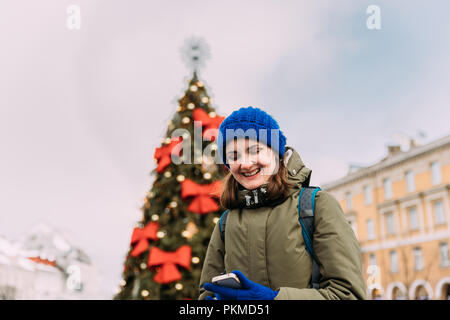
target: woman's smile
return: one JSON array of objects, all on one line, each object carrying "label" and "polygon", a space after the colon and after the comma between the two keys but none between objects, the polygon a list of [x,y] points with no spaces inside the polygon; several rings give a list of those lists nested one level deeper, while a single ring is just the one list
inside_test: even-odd
[{"label": "woman's smile", "polygon": [[241,174],[244,175],[245,178],[253,178],[255,177],[260,173],[261,169],[262,168],[258,168],[250,172],[245,172]]}]

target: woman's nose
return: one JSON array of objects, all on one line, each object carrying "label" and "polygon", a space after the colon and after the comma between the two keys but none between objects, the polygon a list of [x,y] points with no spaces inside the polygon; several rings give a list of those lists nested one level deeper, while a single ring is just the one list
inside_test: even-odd
[{"label": "woman's nose", "polygon": [[248,155],[243,158],[245,159],[242,159],[241,168],[242,169],[249,169],[251,168],[257,163],[256,158],[249,155]]}]

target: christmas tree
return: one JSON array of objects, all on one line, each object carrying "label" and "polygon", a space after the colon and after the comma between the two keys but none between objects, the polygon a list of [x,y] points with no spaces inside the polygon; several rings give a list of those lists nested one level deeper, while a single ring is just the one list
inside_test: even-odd
[{"label": "christmas tree", "polygon": [[204,83],[198,79],[197,71],[206,58],[207,47],[200,39],[190,39],[184,50],[186,59],[193,68],[193,75],[184,94],[178,101],[178,106],[173,118],[169,121],[167,130],[160,147],[156,148],[154,156],[157,167],[151,172],[156,176],[152,188],[147,193],[142,207],[143,217],[132,232],[129,251],[126,257],[120,288],[114,299],[196,299],[199,294],[199,282],[203,263],[211,234],[223,211],[219,201],[221,180],[226,173],[225,167],[215,161],[217,146],[214,141],[217,137],[218,127],[224,118],[216,115]]}]

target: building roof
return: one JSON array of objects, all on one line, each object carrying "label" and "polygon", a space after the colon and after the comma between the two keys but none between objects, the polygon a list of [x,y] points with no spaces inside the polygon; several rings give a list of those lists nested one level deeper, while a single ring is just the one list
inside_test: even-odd
[{"label": "building roof", "polygon": [[432,152],[436,150],[450,145],[450,134],[444,137],[421,146],[416,146],[404,152],[402,151],[386,157],[377,163],[373,165],[361,168],[353,172],[349,172],[349,174],[336,180],[324,184],[322,188],[325,190],[330,190],[368,176],[374,175],[381,171],[400,164],[416,157]]}]

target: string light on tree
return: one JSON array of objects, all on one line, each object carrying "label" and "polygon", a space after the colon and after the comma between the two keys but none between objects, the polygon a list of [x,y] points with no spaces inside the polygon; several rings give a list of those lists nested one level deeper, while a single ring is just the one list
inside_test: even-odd
[{"label": "string light on tree", "polygon": [[172,175],[172,173],[170,171],[166,171],[165,173],[164,171],[164,175],[166,178],[170,178]]},{"label": "string light on tree", "polygon": [[144,204],[146,209],[149,209],[150,207],[150,201],[149,203],[147,198],[144,198]]},{"label": "string light on tree", "polygon": [[191,221],[186,225],[186,229],[182,232],[182,236],[188,239],[188,240],[192,238],[198,231],[198,229],[195,223]]},{"label": "string light on tree", "polygon": [[158,221],[159,220],[159,216],[157,214],[153,214],[151,217],[152,221]]},{"label": "string light on tree", "polygon": [[162,238],[166,235],[166,232],[164,231],[158,231],[157,233],[157,237],[161,239]]},{"label": "string light on tree", "polygon": [[182,236],[186,238],[189,238],[190,237],[190,233],[186,230],[185,229],[182,233]]},{"label": "string light on tree", "polygon": [[141,296],[144,297],[144,298],[149,296],[149,291],[144,289],[144,290],[141,291]]},{"label": "string light on tree", "polygon": [[193,110],[195,108],[195,104],[191,102],[187,104],[188,111],[189,110]]},{"label": "string light on tree", "polygon": [[183,175],[178,175],[176,179],[177,179],[178,182],[181,182],[185,180],[185,176]]},{"label": "string light on tree", "polygon": [[193,264],[198,264],[200,262],[200,258],[198,257],[193,257],[191,260]]},{"label": "string light on tree", "polygon": [[205,96],[201,98],[201,101],[206,104],[207,102],[208,104],[209,98]]},{"label": "string light on tree", "polygon": [[204,85],[202,81],[199,81],[195,84],[199,87],[203,87]]},{"label": "string light on tree", "polygon": [[182,119],[182,123],[184,124],[188,124],[190,122],[190,118],[189,117],[185,117]]},{"label": "string light on tree", "polygon": [[212,176],[211,173],[207,172],[203,174],[203,178],[207,180],[211,179]]},{"label": "string light on tree", "polygon": [[183,289],[183,285],[181,283],[177,283],[176,285],[175,283],[175,289],[179,291]]},{"label": "string light on tree", "polygon": [[143,270],[145,270],[147,268],[147,264],[143,262],[140,264],[140,268]]},{"label": "string light on tree", "polygon": [[171,208],[176,208],[178,205],[179,204],[175,201],[171,201],[169,205]]},{"label": "string light on tree", "polygon": [[213,223],[216,224],[217,224],[217,223],[219,220],[218,216],[217,218],[216,216],[213,220]]}]

